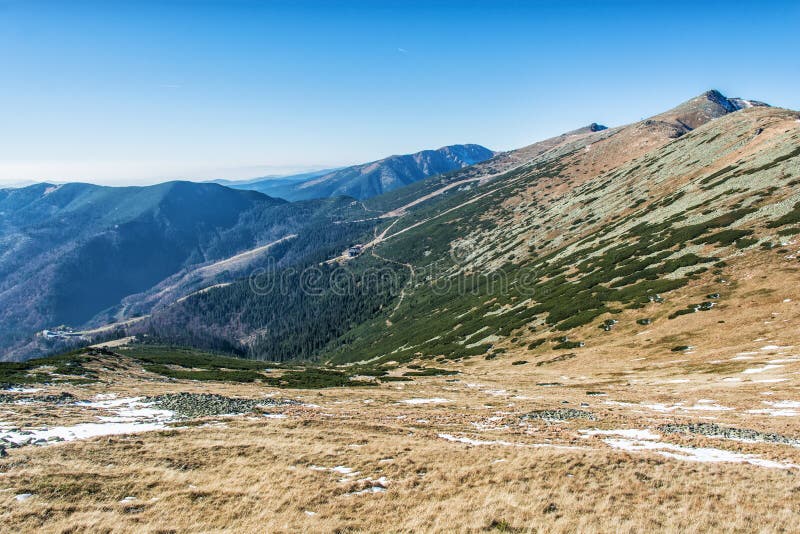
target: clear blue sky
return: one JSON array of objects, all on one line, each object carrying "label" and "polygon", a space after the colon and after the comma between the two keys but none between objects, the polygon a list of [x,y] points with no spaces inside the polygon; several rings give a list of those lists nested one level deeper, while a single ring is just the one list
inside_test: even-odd
[{"label": "clear blue sky", "polygon": [[304,2],[240,0],[57,0],[0,0],[0,181],[77,180],[107,183],[148,183],[168,179],[238,178],[315,167],[343,165],[455,143],[476,142],[497,150],[514,148],[594,121],[617,126],[661,111],[708,89],[800,110],[800,1],[775,2],[555,2],[469,1]]}]

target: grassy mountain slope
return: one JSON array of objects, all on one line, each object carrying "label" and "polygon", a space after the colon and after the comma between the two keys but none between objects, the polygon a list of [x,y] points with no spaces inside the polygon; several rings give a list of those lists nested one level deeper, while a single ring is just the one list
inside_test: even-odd
[{"label": "grassy mountain slope", "polygon": [[[351,346],[337,355],[336,360],[448,356],[454,357],[520,348],[575,348],[572,343],[603,331],[603,321],[646,319],[661,309],[662,295],[700,280],[716,279],[715,270],[753,254],[771,254],[765,251],[797,232],[800,127],[797,112],[762,107],[727,113],[679,136],[655,119],[623,128],[600,142],[565,145],[488,184],[485,189],[458,193],[444,201],[417,210],[397,223],[375,249],[381,256],[413,266],[418,276],[386,327],[378,320],[353,332]],[[697,105],[708,105],[696,99],[668,114],[682,123],[685,115],[698,116]],[[713,306],[705,294],[696,294],[696,305]],[[670,314],[692,312],[695,308],[674,309],[667,303]]]},{"label": "grassy mountain slope", "polygon": [[[188,323],[204,324],[210,316],[218,335],[230,338],[230,317],[237,317],[236,342],[254,358],[322,357],[336,362],[491,355],[510,350],[576,349],[590,334],[614,333],[616,321],[646,319],[660,310],[685,314],[662,295],[715,277],[724,264],[745,255],[759,254],[792,233],[797,201],[798,124],[796,112],[760,106],[741,109],[717,92],[709,92],[649,120],[613,129],[588,128],[458,172],[424,181],[365,203],[385,218],[373,218],[376,236],[358,259],[321,266],[319,295],[297,291],[293,298],[276,301],[272,296],[252,295],[244,283],[192,298],[171,311],[171,329],[183,329]],[[330,280],[342,274],[357,290],[338,294]],[[698,293],[694,303],[701,310],[717,305]],[[322,313],[324,328],[317,328],[313,318]]]}]

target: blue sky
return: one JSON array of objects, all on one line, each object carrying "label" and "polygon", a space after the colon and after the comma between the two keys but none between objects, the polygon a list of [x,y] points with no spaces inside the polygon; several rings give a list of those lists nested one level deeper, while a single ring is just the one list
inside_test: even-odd
[{"label": "blue sky", "polygon": [[476,142],[497,150],[515,148],[595,121],[616,126],[654,114],[709,89],[800,110],[800,2],[538,2],[504,1],[302,2],[241,0],[81,1],[0,0],[0,182],[31,180],[77,180],[104,183],[151,183],[168,179],[239,178],[354,163],[456,143]]}]

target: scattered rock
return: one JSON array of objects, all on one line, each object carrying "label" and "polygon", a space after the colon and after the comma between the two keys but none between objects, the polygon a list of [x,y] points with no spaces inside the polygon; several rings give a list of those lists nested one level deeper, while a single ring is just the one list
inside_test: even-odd
[{"label": "scattered rock", "polygon": [[535,419],[549,421],[563,421],[573,419],[596,420],[596,416],[590,412],[582,410],[567,408],[568,409],[538,410],[534,411],[522,416],[523,420]]},{"label": "scattered rock", "polygon": [[74,401],[75,397],[71,393],[63,392],[59,394],[41,395],[24,395],[0,394],[0,404],[4,403],[25,402],[41,402],[61,404],[70,403]]},{"label": "scattered rock", "polygon": [[221,395],[209,394],[175,393],[146,398],[145,401],[160,409],[169,410],[182,417],[196,417],[237,414],[252,412],[258,406],[270,406],[293,405],[300,404],[296,401],[266,398],[262,399],[249,399],[226,397]]},{"label": "scattered rock", "polygon": [[713,423],[695,423],[681,424],[672,423],[659,426],[659,430],[665,433],[685,433],[702,435],[711,437],[750,441],[786,444],[800,446],[800,440],[774,433],[767,433],[754,430],[720,426]]},{"label": "scattered rock", "polygon": [[618,321],[614,319],[607,319],[598,327],[606,331],[611,331],[614,326],[618,323]]}]

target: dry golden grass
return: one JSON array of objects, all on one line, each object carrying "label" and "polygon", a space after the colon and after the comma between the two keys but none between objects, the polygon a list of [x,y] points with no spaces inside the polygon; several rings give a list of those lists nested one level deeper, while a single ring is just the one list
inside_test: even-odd
[{"label": "dry golden grass", "polygon": [[[95,365],[102,382],[84,387],[48,388],[47,393],[67,390],[83,400],[110,391],[124,398],[185,390],[254,398],[271,394],[300,400],[307,405],[268,408],[287,417],[278,420],[256,414],[178,423],[170,430],[11,450],[0,462],[0,532],[483,532],[644,532],[793,532],[800,522],[800,468],[777,469],[742,463],[698,463],[667,457],[656,451],[623,451],[612,448],[603,436],[585,436],[585,429],[651,429],[667,422],[708,422],[800,437],[800,416],[775,417],[748,411],[767,408],[766,401],[800,400],[800,363],[789,360],[800,353],[798,329],[800,273],[773,251],[731,262],[727,290],[716,309],[668,320],[665,316],[708,292],[711,275],[670,294],[667,305],[623,313],[619,328],[607,334],[592,325],[574,335],[589,342],[572,359],[536,366],[566,351],[510,349],[491,362],[479,358],[443,365],[459,371],[458,376],[425,377],[368,388],[292,391],[251,384],[180,382],[157,378],[128,361],[101,360]],[[660,442],[733,451],[783,463],[800,464],[800,449],[786,445],[673,434],[662,436]],[[24,425],[71,424],[104,414],[72,407],[5,405],[0,419]],[[530,410],[566,407],[592,411],[597,421],[520,421]],[[779,358],[788,362],[760,373],[742,373]],[[354,476],[310,467],[349,467],[359,472]],[[632,318],[650,316],[656,321],[647,327],[631,326]],[[440,404],[406,404],[403,400],[445,398]],[[696,410],[704,399],[729,410]],[[694,345],[696,350],[688,354],[669,351],[675,345]],[[386,492],[348,495],[383,483]],[[441,434],[485,442],[478,445],[450,441]],[[24,502],[14,499],[21,492],[35,495]],[[747,359],[730,360],[743,352],[755,353]],[[783,348],[762,350],[768,344]]]},{"label": "dry golden grass", "polygon": [[[723,529],[732,531],[793,530],[797,520],[800,485],[792,472],[731,464],[702,465],[610,451],[591,446],[575,450],[494,446],[475,447],[444,441],[426,431],[331,417],[311,420],[231,420],[226,427],[207,427],[97,440],[16,453],[6,463],[5,485],[37,495],[25,502],[15,502],[10,492],[3,492],[3,523],[9,529],[46,532],[87,531],[107,532],[146,531],[210,532],[217,531],[480,531],[507,524],[509,531],[598,531],[638,532],[644,529],[698,532]],[[385,494],[345,495],[368,485],[359,478],[385,476],[391,481]],[[331,467],[344,465],[361,472],[344,483],[340,474],[309,469],[311,465]],[[128,495],[137,499],[120,503]]]}]

